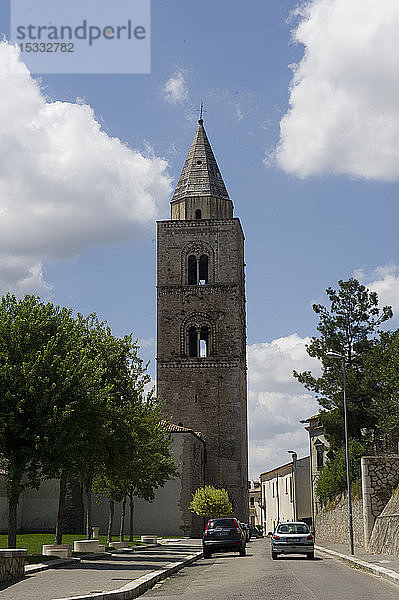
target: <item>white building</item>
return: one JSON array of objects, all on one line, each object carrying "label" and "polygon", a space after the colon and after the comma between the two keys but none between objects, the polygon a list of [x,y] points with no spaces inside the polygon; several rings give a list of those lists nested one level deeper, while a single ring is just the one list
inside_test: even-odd
[{"label": "white building", "polygon": [[297,455],[293,453],[291,462],[261,474],[260,476],[262,500],[261,499],[262,517],[262,522],[265,533],[273,531],[278,522],[290,520],[299,520],[307,522],[310,526],[312,516],[311,507],[310,464],[309,457],[297,459]]},{"label": "white building", "polygon": [[261,486],[259,481],[253,481],[253,487],[249,491],[249,522],[251,526],[256,527],[262,524],[262,509],[261,511],[262,497]]}]

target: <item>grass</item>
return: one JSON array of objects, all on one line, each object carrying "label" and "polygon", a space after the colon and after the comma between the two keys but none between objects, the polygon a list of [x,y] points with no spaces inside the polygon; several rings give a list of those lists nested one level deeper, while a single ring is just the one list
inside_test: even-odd
[{"label": "grass", "polygon": [[[32,533],[30,534],[17,534],[17,548],[25,548],[28,550],[28,554],[36,557],[41,556],[42,549],[42,545],[47,544],[54,544],[54,533]],[[87,538],[84,534],[64,534],[62,538],[62,544],[72,544],[76,540],[82,540]],[[0,548],[7,548],[7,534],[0,534]],[[129,546],[142,545],[139,540],[139,536],[134,536],[134,542],[129,542]],[[100,535],[99,538],[100,544],[107,545],[105,535]],[[119,536],[113,536],[112,541],[119,541]],[[35,562],[42,562],[37,560]]]}]

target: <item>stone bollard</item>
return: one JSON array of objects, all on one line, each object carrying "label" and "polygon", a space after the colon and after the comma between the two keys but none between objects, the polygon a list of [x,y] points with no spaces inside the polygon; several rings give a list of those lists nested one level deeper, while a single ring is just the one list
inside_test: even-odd
[{"label": "stone bollard", "polygon": [[97,527],[93,526],[92,529],[92,535],[93,539],[99,539],[100,531],[100,527]]},{"label": "stone bollard", "polygon": [[142,535],[141,538],[141,542],[147,543],[150,544],[157,544],[157,536],[155,535]]},{"label": "stone bollard", "polygon": [[57,545],[53,544],[54,545],[42,545],[42,554],[45,555],[58,556],[61,558],[70,558],[72,555],[72,545],[66,544]]},{"label": "stone bollard", "polygon": [[81,552],[98,553],[99,551],[99,541],[97,540],[82,540],[78,541],[74,541],[74,551],[77,552]]},{"label": "stone bollard", "polygon": [[25,558],[28,554],[27,549],[0,549],[0,582],[4,582],[16,580],[22,578],[24,575]]}]

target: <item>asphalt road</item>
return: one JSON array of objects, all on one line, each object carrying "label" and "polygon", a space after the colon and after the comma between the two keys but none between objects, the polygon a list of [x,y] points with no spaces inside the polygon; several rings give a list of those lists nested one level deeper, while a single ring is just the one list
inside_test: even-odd
[{"label": "asphalt road", "polygon": [[337,559],[316,554],[316,559],[312,561],[300,556],[280,557],[275,561],[270,560],[270,540],[266,538],[251,541],[248,545],[246,558],[233,553],[213,555],[211,559],[201,559],[179,572],[168,580],[159,584],[142,596],[143,600],[155,599],[172,600],[236,600],[244,598],[250,600],[399,600],[399,586],[372,575],[350,567]]}]

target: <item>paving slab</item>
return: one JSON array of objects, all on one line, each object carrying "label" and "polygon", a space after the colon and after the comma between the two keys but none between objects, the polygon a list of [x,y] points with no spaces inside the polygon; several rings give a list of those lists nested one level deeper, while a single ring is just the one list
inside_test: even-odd
[{"label": "paving slab", "polygon": [[33,574],[28,574],[23,580],[10,584],[4,584],[0,586],[1,600],[53,600],[58,598],[77,597],[89,594],[99,594],[125,588],[134,581],[153,572],[162,569],[171,563],[176,563],[187,557],[199,552],[201,548],[201,540],[185,540],[179,542],[166,544],[160,547],[124,554],[112,554],[111,556],[92,559],[84,559],[77,563],[62,566]]}]

